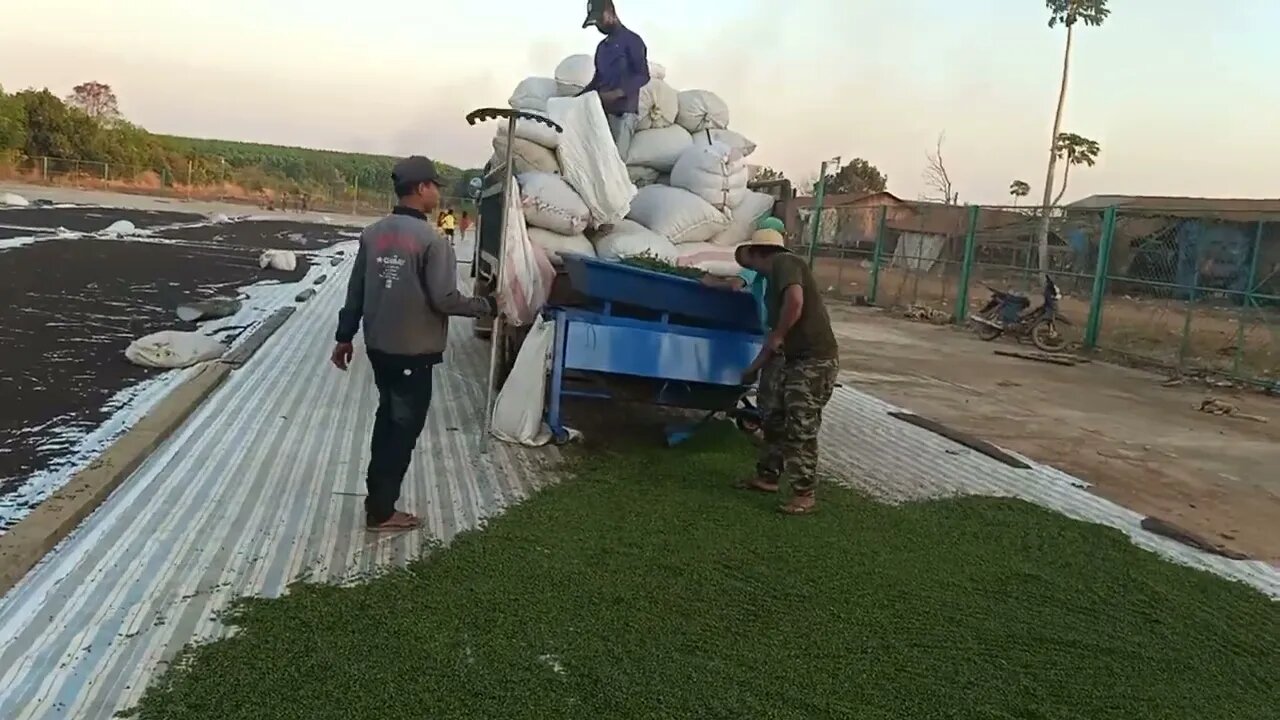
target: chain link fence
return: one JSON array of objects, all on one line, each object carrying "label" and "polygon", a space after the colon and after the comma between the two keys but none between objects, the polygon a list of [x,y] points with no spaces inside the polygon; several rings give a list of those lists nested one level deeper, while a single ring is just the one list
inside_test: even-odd
[{"label": "chain link fence", "polygon": [[[395,199],[392,192],[366,189],[339,178],[327,183],[288,184],[252,168],[235,169],[224,163],[189,163],[184,167],[171,168],[59,158],[17,156],[0,160],[0,179],[35,184],[199,200],[241,203],[271,210],[328,212],[357,215],[379,215],[394,206]],[[459,205],[465,201],[455,198]]]},{"label": "chain link fence", "polygon": [[1280,390],[1280,215],[1173,208],[1144,212],[1112,208],[1055,208],[1046,220],[1038,208],[885,202],[881,204],[799,209],[800,231],[791,239],[795,249],[811,257],[815,276],[831,297],[905,310],[913,317],[962,324],[995,290],[1019,292],[1040,303],[1047,278],[1040,270],[1041,236],[1047,238],[1049,276],[1061,291],[1059,330],[1078,346],[1114,354],[1134,364],[1166,368],[1176,372],[1216,374]]}]

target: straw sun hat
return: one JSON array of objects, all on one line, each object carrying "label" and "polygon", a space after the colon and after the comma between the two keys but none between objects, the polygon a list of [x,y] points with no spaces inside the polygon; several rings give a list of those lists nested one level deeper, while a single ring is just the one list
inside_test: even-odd
[{"label": "straw sun hat", "polygon": [[743,265],[742,259],[744,250],[752,248],[771,248],[781,252],[791,252],[785,245],[785,237],[775,229],[761,229],[754,232],[749,241],[735,248],[734,256],[739,265]]}]

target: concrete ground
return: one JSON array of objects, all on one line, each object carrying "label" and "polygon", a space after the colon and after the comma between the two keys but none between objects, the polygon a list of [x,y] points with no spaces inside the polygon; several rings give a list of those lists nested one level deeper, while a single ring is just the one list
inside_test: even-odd
[{"label": "concrete ground", "polygon": [[[1143,514],[1161,517],[1251,557],[1280,566],[1280,438],[1280,401],[1257,394],[1199,386],[1165,387],[1161,376],[1097,362],[1068,367],[993,355],[995,348],[1014,348],[1009,342],[984,343],[968,332],[909,321],[881,310],[830,304],[842,350],[842,367],[845,380],[880,398],[1065,471],[1092,484],[1091,492]],[[1262,422],[1199,413],[1200,402],[1210,394],[1237,406],[1241,412],[1269,419]]]}]

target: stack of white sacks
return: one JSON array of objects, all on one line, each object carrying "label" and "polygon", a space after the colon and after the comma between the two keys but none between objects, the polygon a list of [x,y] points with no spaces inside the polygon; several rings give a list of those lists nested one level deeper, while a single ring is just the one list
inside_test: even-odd
[{"label": "stack of white sacks", "polygon": [[[556,151],[559,134],[541,123],[518,121],[512,157],[530,238],[558,264],[566,253],[594,255],[610,261],[645,253],[682,266],[693,266],[715,275],[733,275],[739,271],[733,256],[734,248],[748,240],[760,219],[771,214],[773,196],[748,190],[749,171],[745,160],[757,146],[742,135],[729,129],[729,109],[722,99],[708,90],[677,91],[665,82],[665,71],[660,65],[650,64],[651,82],[640,92],[639,125],[625,160],[629,177],[638,189],[625,219],[612,224],[611,232],[588,241],[585,233],[593,221],[586,202],[561,176]],[[573,55],[561,62],[552,78],[532,77],[520,82],[508,102],[512,108],[545,114],[549,98],[575,96],[593,77],[593,61],[589,55]],[[502,125],[494,138],[495,164],[506,152],[506,125]]]}]

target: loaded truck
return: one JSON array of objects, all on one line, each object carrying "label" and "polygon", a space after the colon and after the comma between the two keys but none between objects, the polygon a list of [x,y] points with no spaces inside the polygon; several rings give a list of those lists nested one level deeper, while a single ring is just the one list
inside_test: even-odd
[{"label": "loaded truck", "polygon": [[[477,220],[476,237],[471,265],[471,276],[473,280],[473,293],[484,296],[497,286],[496,277],[502,230],[502,208],[505,195],[503,184],[505,175],[501,162],[492,162],[485,165],[481,187],[476,189]],[[796,233],[790,202],[794,199],[794,190],[790,180],[782,179],[751,183],[750,189],[771,195],[775,198],[773,215],[785,221],[790,237]],[[524,336],[520,328],[513,328],[504,334],[504,347],[498,348],[497,357],[503,376],[513,362]],[[560,305],[573,304],[574,291],[564,271],[558,271],[552,290],[549,304]],[[492,332],[492,319],[475,321],[474,330],[478,337],[489,338]]]}]

